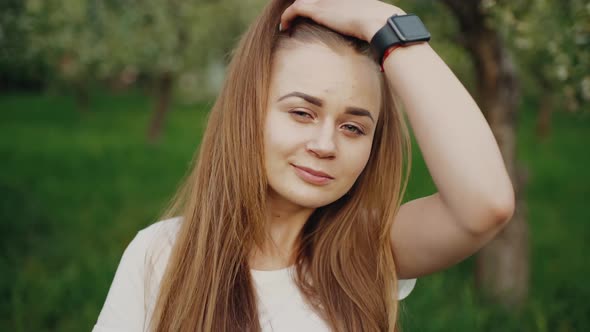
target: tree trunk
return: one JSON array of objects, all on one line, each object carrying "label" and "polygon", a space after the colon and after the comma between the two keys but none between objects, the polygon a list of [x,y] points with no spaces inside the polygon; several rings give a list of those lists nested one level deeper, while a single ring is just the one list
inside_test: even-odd
[{"label": "tree trunk", "polygon": [[529,275],[529,253],[528,226],[526,220],[526,206],[522,188],[525,187],[523,171],[517,168],[516,153],[516,113],[520,96],[519,85],[513,62],[497,31],[484,23],[490,19],[481,9],[480,1],[443,0],[458,21],[461,32],[463,45],[469,53],[475,65],[478,85],[476,98],[492,130],[497,141],[514,187],[516,198],[516,209],[511,221],[498,236],[478,253],[475,273],[477,286],[485,297],[506,307],[517,307],[523,304],[528,293]]},{"label": "tree trunk", "polygon": [[171,97],[173,85],[173,76],[168,72],[162,74],[156,79],[155,100],[155,107],[148,133],[148,140],[151,144],[157,142],[161,136],[164,121],[170,107]]}]

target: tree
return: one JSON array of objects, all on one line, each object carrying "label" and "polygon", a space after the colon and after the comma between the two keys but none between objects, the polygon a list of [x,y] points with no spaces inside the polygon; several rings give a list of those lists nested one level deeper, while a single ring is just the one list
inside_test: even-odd
[{"label": "tree", "polygon": [[234,0],[213,0],[192,1],[170,0],[128,0],[124,1],[106,0],[26,0],[26,14],[25,19],[32,53],[41,55],[62,79],[77,88],[79,104],[83,106],[87,105],[86,82],[119,76],[121,72],[134,72],[154,82],[154,110],[147,137],[154,143],[161,134],[165,117],[168,112],[177,80],[185,74],[197,77],[197,89],[203,89],[205,67],[211,62],[224,63],[227,54],[235,42],[238,35],[261,4],[261,0],[240,1]]},{"label": "tree", "polygon": [[23,16],[24,8],[24,4],[19,0],[3,0],[0,4],[0,90],[9,89],[39,89],[43,73],[45,69],[42,61],[38,58],[26,56],[26,40],[22,37],[24,34],[24,29],[19,19]]},{"label": "tree", "polygon": [[499,32],[490,24],[490,15],[488,10],[482,6],[482,1],[443,0],[458,21],[462,44],[473,59],[477,81],[476,98],[495,136],[514,186],[516,197],[516,211],[511,221],[492,242],[482,249],[478,255],[476,267],[476,281],[480,289],[489,297],[507,306],[522,305],[527,296],[529,273],[528,228],[524,211],[525,205],[522,194],[523,182],[516,163],[516,116],[520,95],[519,82],[512,57]]},{"label": "tree", "polygon": [[77,104],[79,110],[86,110],[88,106],[88,82],[101,74],[110,74],[100,72],[99,64],[105,57],[107,53],[100,41],[102,37],[99,21],[97,20],[98,0],[91,1],[67,0],[51,1],[27,0],[21,21],[25,36],[28,41],[27,48],[30,56],[42,58],[50,69],[54,70],[49,74],[59,77],[74,88]]},{"label": "tree", "polygon": [[516,211],[507,227],[490,243],[478,253],[476,259],[475,274],[476,284],[482,295],[494,302],[510,306],[523,304],[528,292],[529,266],[528,239],[528,231],[523,193],[525,173],[516,161],[516,114],[521,94],[519,77],[509,44],[505,42],[505,34],[497,29],[496,17],[492,11],[495,5],[489,5],[494,1],[476,0],[467,1],[457,0],[444,0],[440,2],[429,0],[403,1],[400,5],[407,11],[420,13],[433,35],[432,44],[474,96],[494,134],[499,146],[515,191],[516,199]]},{"label": "tree", "polygon": [[518,0],[516,1],[490,1],[488,7],[491,15],[504,36],[507,36],[506,40],[517,56],[519,66],[523,68],[522,73],[530,82],[526,86],[532,89],[529,93],[538,97],[539,105],[537,124],[537,133],[541,138],[550,134],[551,116],[554,109],[573,112],[590,110],[583,105],[590,101],[590,4],[583,0],[552,1],[532,0]]},{"label": "tree", "polygon": [[157,141],[161,134],[165,117],[168,112],[173,95],[174,87],[179,78],[185,75],[202,76],[196,80],[202,84],[196,88],[203,89],[204,68],[214,59],[221,59],[225,61],[225,55],[232,47],[238,34],[242,31],[248,19],[243,13],[250,13],[251,9],[245,10],[246,6],[252,6],[255,2],[228,0],[209,1],[153,0],[129,0],[125,2],[115,2],[111,5],[104,7],[104,19],[110,23],[105,28],[105,34],[111,36],[106,41],[115,64],[131,67],[153,80],[155,98],[153,115],[148,131],[148,139],[152,142]]}]

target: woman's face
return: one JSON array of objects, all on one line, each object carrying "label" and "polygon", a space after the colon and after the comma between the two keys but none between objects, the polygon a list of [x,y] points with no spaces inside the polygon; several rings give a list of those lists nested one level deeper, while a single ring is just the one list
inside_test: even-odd
[{"label": "woman's face", "polygon": [[354,54],[352,50],[344,50],[339,53],[320,43],[298,43],[291,47],[277,51],[274,60],[264,133],[265,147],[265,165],[270,188],[270,197],[283,200],[304,208],[317,208],[336,201],[350,189],[366,165],[369,158],[380,107],[380,83],[375,64],[365,56]]}]

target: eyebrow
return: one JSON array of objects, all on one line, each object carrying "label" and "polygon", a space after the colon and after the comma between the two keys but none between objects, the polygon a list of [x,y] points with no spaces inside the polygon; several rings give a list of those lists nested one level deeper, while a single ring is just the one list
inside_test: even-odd
[{"label": "eyebrow", "polygon": [[[278,101],[291,97],[297,97],[302,99],[310,103],[319,107],[322,107],[323,103],[323,99],[318,98],[301,92],[295,91],[284,95],[277,100]],[[345,108],[345,113],[357,116],[365,116],[370,118],[374,123],[375,121],[371,114],[368,110],[358,107],[349,106]]]}]

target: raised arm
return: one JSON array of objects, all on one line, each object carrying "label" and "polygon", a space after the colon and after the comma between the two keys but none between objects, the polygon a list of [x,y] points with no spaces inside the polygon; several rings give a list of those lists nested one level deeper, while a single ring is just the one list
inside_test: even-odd
[{"label": "raised arm", "polygon": [[456,263],[475,252],[495,235],[514,213],[514,192],[497,144],[491,130],[477,105],[453,73],[427,43],[398,49],[385,60],[384,67],[388,80],[402,101],[429,171],[439,192],[433,195],[409,202],[402,206],[394,225],[393,238],[400,274],[414,276],[430,273]]},{"label": "raised arm", "polygon": [[[411,278],[434,272],[454,264],[474,253],[495,235],[512,216],[514,208],[514,192],[497,144],[491,130],[476,103],[449,68],[427,43],[397,49],[389,55],[383,65],[387,79],[401,100],[431,175],[438,190],[435,194],[408,202],[401,207],[394,224],[392,238],[400,278]],[[392,14],[405,14],[400,8],[379,1],[345,0],[298,0],[284,12],[281,25],[288,29],[289,22],[296,16],[306,16],[337,31],[369,41]]]}]

